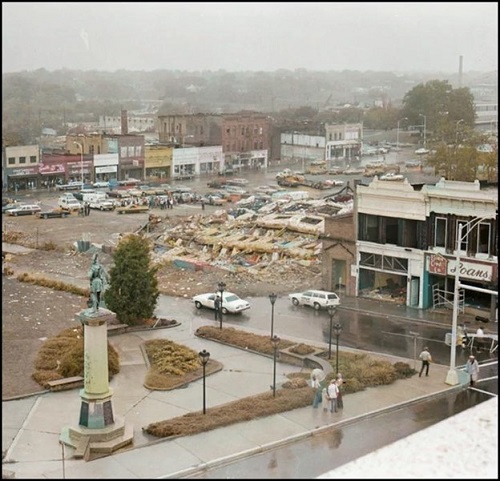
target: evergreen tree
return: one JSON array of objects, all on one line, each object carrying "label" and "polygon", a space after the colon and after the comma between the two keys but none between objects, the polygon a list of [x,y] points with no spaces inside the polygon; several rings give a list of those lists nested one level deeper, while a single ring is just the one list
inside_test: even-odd
[{"label": "evergreen tree", "polygon": [[151,266],[149,244],[139,235],[129,235],[121,241],[113,255],[114,263],[109,272],[110,280],[110,285],[104,294],[106,306],[116,314],[119,321],[128,325],[139,324],[144,320],[152,317],[159,294],[157,277],[157,268]]}]

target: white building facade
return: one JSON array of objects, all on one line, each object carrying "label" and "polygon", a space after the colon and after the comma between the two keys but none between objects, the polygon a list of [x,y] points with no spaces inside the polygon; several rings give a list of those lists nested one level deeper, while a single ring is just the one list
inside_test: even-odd
[{"label": "white building facade", "polygon": [[281,133],[280,139],[281,149],[280,157],[284,160],[296,160],[321,161],[325,159],[325,145],[326,145],[324,136],[319,136],[297,133],[299,132],[293,132],[291,133]]},{"label": "white building facade", "polygon": [[325,124],[326,141],[325,158],[331,167],[337,161],[352,160],[359,159],[361,155],[363,132],[363,126],[361,122],[354,124]]},{"label": "white building facade", "polygon": [[209,146],[205,147],[197,147],[177,148],[173,150],[172,157],[172,164],[171,175],[173,179],[181,177],[217,174],[224,170],[224,155],[222,150],[222,146]]},{"label": "white building facade", "polygon": [[[436,302],[447,304],[452,301],[456,263],[455,255],[459,225],[470,226],[470,231],[460,243],[460,280],[479,288],[492,289],[497,285],[498,271],[497,247],[498,241],[497,212],[498,207],[497,190],[481,190],[479,182],[461,182],[441,180],[436,185],[425,185],[419,191],[406,181],[402,182],[381,181],[377,177],[367,186],[357,185],[355,211],[357,257],[354,275],[356,276],[356,295],[403,303],[409,306],[422,309],[436,307]],[[464,293],[462,305],[473,304],[488,310],[494,300],[490,295],[471,291]]]}]

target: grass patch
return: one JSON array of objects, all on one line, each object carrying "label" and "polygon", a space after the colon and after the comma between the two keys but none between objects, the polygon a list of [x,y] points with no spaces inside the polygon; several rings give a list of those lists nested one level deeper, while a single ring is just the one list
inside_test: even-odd
[{"label": "grass patch", "polygon": [[[198,353],[190,348],[177,344],[172,341],[163,339],[148,340],[144,344],[144,348],[150,364],[150,368],[146,376],[144,384],[146,388],[153,390],[171,390],[203,377],[203,369],[200,363]],[[205,368],[207,375],[222,369],[222,365],[218,362],[214,360],[209,360]]]},{"label": "grass patch", "polygon": [[29,273],[23,272],[16,277],[18,281],[32,284],[49,288],[60,291],[67,292],[85,297],[89,297],[90,293],[89,288],[83,288],[69,284],[64,282],[46,278],[41,276],[36,276]]},{"label": "grass patch", "polygon": [[[35,361],[35,370],[31,377],[44,388],[48,389],[48,382],[74,376],[84,376],[84,344],[83,327],[65,329],[56,336],[47,340],[38,352]],[[109,378],[118,373],[120,369],[118,352],[108,342],[108,370]]]},{"label": "grass patch", "polygon": [[145,432],[157,437],[184,436],[204,432],[221,427],[231,425],[237,422],[244,422],[298,408],[312,405],[314,394],[313,388],[308,387],[292,389],[283,389],[276,391],[276,397],[270,392],[248,397],[223,405],[207,409],[205,415],[199,412],[191,413],[166,421],[151,423],[145,428]]},{"label": "grass patch", "polygon": [[291,352],[298,355],[305,356],[314,352],[315,352],[315,349],[311,346],[301,343],[294,346],[289,349],[289,352]]},{"label": "grass patch", "polygon": [[[243,331],[230,327],[226,327],[221,330],[220,328],[211,326],[202,326],[197,329],[196,334],[199,337],[214,340],[260,353],[269,355],[273,355],[273,347],[271,343],[269,335],[259,335]],[[296,345],[296,343],[283,339],[281,339],[279,346],[280,349],[285,349]]]}]

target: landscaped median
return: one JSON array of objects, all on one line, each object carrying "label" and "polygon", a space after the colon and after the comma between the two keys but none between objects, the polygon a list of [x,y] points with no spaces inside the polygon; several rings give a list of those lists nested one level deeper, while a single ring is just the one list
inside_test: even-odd
[{"label": "landscaped median", "polygon": [[[308,384],[309,373],[303,371],[287,375],[290,379],[277,389],[274,397],[272,392],[266,392],[207,409],[205,414],[201,411],[193,412],[171,419],[155,422],[143,427],[143,431],[151,435],[162,438],[191,435],[234,424],[276,414],[311,405],[313,401],[314,391]],[[413,376],[416,372],[407,363],[399,362],[393,363],[371,357],[367,354],[340,351],[339,356],[339,369],[345,381],[343,394],[360,391],[372,386],[391,384],[397,380]],[[269,356],[273,354],[273,348],[268,335],[259,335],[227,327],[222,329],[210,326],[202,326],[195,331],[197,336],[229,345],[259,354]],[[317,348],[282,339],[279,347],[293,352],[294,345],[304,358],[312,352],[316,352]],[[333,375],[333,368],[332,373],[325,378],[327,384]],[[327,358],[323,351],[323,359]],[[202,375],[200,370],[198,378]]]}]

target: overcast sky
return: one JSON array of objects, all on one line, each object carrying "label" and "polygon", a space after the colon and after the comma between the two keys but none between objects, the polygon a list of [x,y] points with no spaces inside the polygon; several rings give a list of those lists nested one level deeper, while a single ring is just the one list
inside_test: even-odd
[{"label": "overcast sky", "polygon": [[361,2],[355,3],[333,2],[247,2],[243,3],[193,2],[85,2],[81,3],[61,2],[2,2],[2,72],[12,72],[42,68],[52,71],[63,68],[85,70],[182,70],[273,71],[277,69],[345,70],[458,72],[459,57],[463,56],[463,72],[498,70],[498,2],[396,2]]}]

